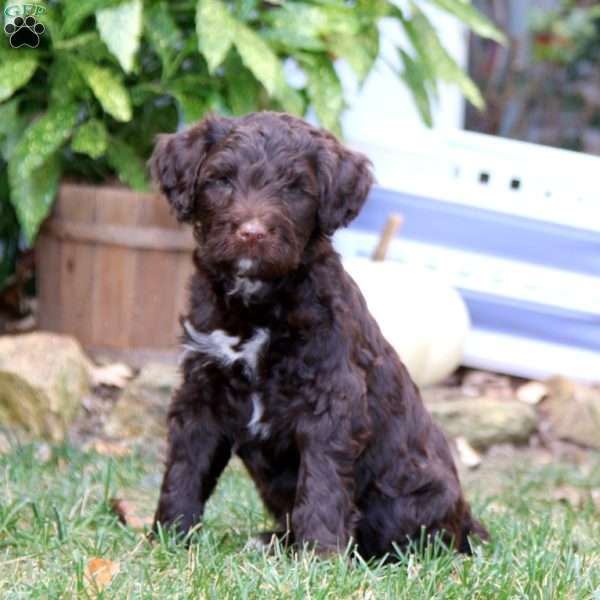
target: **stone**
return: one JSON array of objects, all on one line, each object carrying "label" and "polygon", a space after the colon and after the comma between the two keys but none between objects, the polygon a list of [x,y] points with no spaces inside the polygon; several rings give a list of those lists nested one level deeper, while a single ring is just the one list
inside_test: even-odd
[{"label": "stone", "polygon": [[600,449],[600,391],[592,387],[574,383],[559,377],[548,380],[549,396],[543,403],[542,407],[553,432],[558,438],[591,448]]},{"label": "stone", "polygon": [[547,386],[543,383],[538,381],[529,381],[519,387],[516,391],[516,398],[520,401],[533,406],[538,404],[547,396],[549,391]]},{"label": "stone", "polygon": [[105,425],[105,433],[111,438],[166,438],[166,421],[168,408],[173,391],[180,385],[182,379],[179,369],[173,365],[158,363],[150,363],[143,368],[136,379],[129,383],[109,416]]},{"label": "stone", "polygon": [[68,336],[41,332],[0,337],[0,426],[21,429],[36,436],[40,436],[52,441],[62,441],[79,410],[84,396],[90,392],[90,374],[91,364],[76,340]]},{"label": "stone", "polygon": [[514,400],[498,400],[485,397],[438,401],[426,404],[433,418],[447,434],[451,438],[463,437],[475,450],[484,450],[495,444],[508,443],[526,443],[537,426],[536,412],[532,407]]},{"label": "stone", "polygon": [[139,386],[158,393],[170,395],[174,388],[178,387],[182,381],[182,377],[179,367],[173,364],[157,363],[150,363],[143,367],[134,382]]}]

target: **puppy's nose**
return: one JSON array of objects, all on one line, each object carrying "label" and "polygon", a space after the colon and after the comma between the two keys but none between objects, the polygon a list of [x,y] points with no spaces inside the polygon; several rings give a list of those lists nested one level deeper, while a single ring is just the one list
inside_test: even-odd
[{"label": "puppy's nose", "polygon": [[267,234],[266,228],[258,219],[253,219],[242,224],[237,231],[237,236],[243,241],[253,243],[262,240]]}]

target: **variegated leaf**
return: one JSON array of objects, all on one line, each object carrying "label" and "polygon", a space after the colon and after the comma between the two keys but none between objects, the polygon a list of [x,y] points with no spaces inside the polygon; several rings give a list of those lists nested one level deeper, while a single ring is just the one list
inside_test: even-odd
[{"label": "variegated leaf", "polygon": [[97,10],[96,15],[97,27],[101,37],[111,52],[115,56],[126,73],[130,73],[133,69],[135,56],[140,47],[143,19],[143,5],[142,0],[132,0],[114,7]]}]

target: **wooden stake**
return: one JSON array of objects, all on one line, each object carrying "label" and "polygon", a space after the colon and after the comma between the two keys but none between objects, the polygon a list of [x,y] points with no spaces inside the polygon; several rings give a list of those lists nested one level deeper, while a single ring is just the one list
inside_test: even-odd
[{"label": "wooden stake", "polygon": [[404,220],[402,216],[398,214],[391,214],[388,218],[375,250],[372,256],[372,261],[381,261],[385,260],[389,247],[394,238],[402,225]]}]

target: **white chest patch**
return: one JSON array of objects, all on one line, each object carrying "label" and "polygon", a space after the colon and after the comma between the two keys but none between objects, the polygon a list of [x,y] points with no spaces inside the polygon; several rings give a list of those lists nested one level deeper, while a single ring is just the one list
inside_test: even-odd
[{"label": "white chest patch", "polygon": [[253,409],[251,418],[248,424],[248,428],[253,435],[262,439],[268,438],[269,434],[269,425],[261,422],[264,412],[264,406],[260,395],[257,391],[251,394],[251,398]]},{"label": "white chest patch", "polygon": [[229,290],[228,295],[233,296],[240,296],[245,304],[249,302],[253,295],[257,293],[262,287],[263,283],[259,280],[241,276],[236,276],[233,287]]},{"label": "white chest patch", "polygon": [[[244,361],[252,377],[256,377],[259,358],[269,339],[269,331],[259,327],[250,338],[240,345],[240,336],[232,336],[219,329],[213,331],[209,334],[198,332],[187,319],[184,323],[184,328],[188,338],[183,345],[183,352],[180,358],[180,363],[184,361],[189,355],[199,353],[206,357],[207,361],[214,362],[226,367],[231,365],[238,360]],[[253,392],[250,397],[252,404],[252,414],[247,426],[252,435],[265,440],[269,435],[269,425],[262,422],[264,407],[261,396],[258,392]]]},{"label": "white chest patch", "polygon": [[239,275],[243,275],[247,273],[252,268],[254,264],[254,260],[247,258],[243,258],[239,260],[238,265],[238,273]]},{"label": "white chest patch", "polygon": [[[187,319],[183,325],[189,339],[183,344],[184,352],[181,360],[185,359],[190,353],[201,353],[209,359],[224,366],[229,366],[238,360],[244,361],[254,377],[256,373],[260,354],[269,338],[268,330],[260,328],[255,331],[252,337],[240,345],[240,336],[230,336],[225,331],[218,329],[213,331],[209,334],[198,332]],[[239,350],[234,349],[239,346]]]}]

